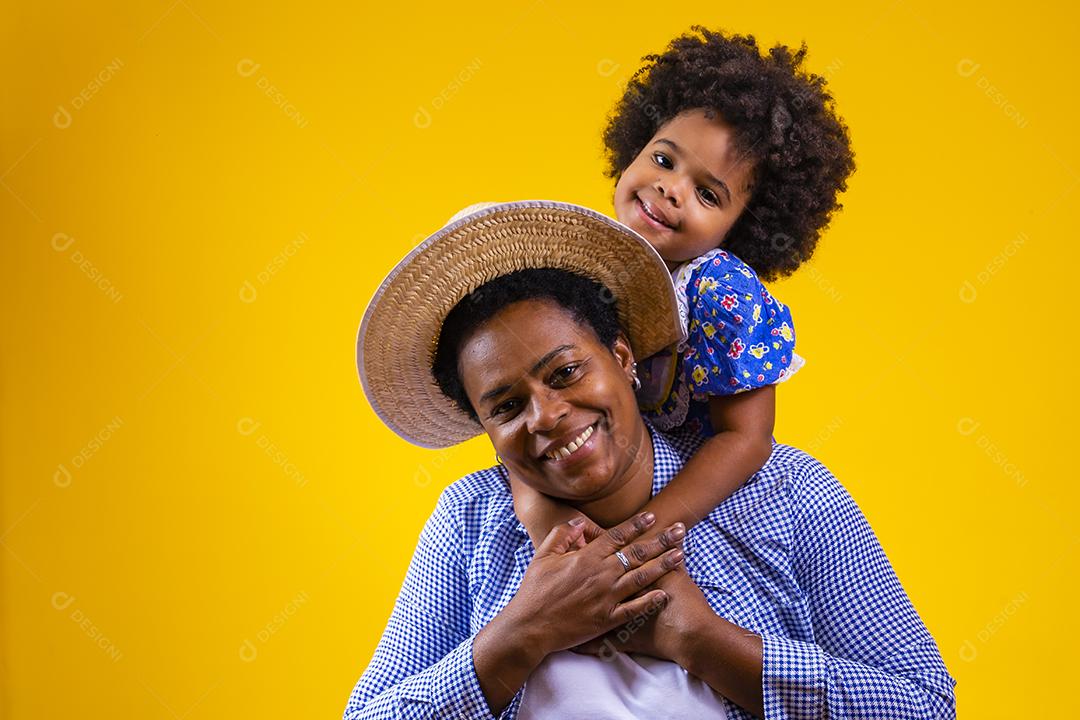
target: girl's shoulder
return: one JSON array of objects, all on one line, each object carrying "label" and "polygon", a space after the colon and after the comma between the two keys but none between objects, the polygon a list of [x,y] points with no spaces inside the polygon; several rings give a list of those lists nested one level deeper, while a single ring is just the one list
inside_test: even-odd
[{"label": "girl's shoulder", "polygon": [[699,289],[710,290],[718,288],[743,294],[751,293],[757,296],[763,290],[767,291],[754,270],[737,256],[729,251],[717,248],[683,264],[676,271],[673,279],[680,294],[695,295]]},{"label": "girl's shoulder", "polygon": [[732,252],[721,248],[717,248],[688,262],[683,266],[693,275],[699,277],[725,277],[740,283],[753,283],[760,284],[757,274],[753,268]]},{"label": "girl's shoulder", "polygon": [[727,395],[785,381],[801,367],[803,361],[795,352],[795,330],[790,310],[773,297],[750,267],[728,251],[717,249],[688,263],[677,274],[676,283],[680,314],[687,330],[687,338],[680,347],[684,373],[694,395]]},{"label": "girl's shoulder", "polygon": [[754,269],[728,250],[717,248],[680,266],[673,277],[682,316],[685,322],[699,308],[720,303],[728,310],[745,303],[760,304],[773,310],[785,311],[785,306],[775,298],[760,280]]}]

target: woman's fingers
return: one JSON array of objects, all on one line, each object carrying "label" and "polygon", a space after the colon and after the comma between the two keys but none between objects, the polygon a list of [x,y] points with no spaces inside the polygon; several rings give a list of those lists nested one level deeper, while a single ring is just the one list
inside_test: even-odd
[{"label": "woman's fingers", "polygon": [[637,515],[609,529],[593,542],[589,546],[592,551],[601,555],[609,555],[622,548],[643,534],[655,521],[655,516],[650,512],[645,512]]},{"label": "woman's fingers", "polygon": [[675,523],[656,535],[646,540],[639,540],[624,547],[621,551],[630,563],[630,569],[639,567],[651,559],[672,548],[680,546],[685,534],[685,526],[681,523]]},{"label": "woman's fingers", "polygon": [[673,548],[638,567],[628,571],[616,581],[614,588],[617,594],[627,596],[639,592],[648,587],[661,577],[671,571],[677,569],[684,559],[682,548]]}]

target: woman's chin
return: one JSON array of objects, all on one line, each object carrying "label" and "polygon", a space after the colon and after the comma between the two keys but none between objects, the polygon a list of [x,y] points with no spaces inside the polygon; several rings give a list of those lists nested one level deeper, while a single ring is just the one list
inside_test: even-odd
[{"label": "woman's chin", "polygon": [[533,478],[526,483],[549,496],[576,505],[598,501],[618,491],[626,479],[625,475],[633,464],[621,461],[627,457],[627,443],[613,438],[622,437],[609,417],[602,417],[593,425],[594,430],[588,439],[572,453],[555,459],[532,460],[522,477]]}]

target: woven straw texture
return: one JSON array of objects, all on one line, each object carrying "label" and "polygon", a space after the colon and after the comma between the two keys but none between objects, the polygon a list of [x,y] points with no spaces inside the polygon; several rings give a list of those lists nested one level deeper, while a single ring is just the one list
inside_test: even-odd
[{"label": "woven straw texture", "polygon": [[607,217],[583,207],[547,201],[528,201],[490,205],[455,219],[412,251],[386,278],[367,308],[358,336],[357,359],[362,386],[377,415],[396,433],[413,444],[434,448],[449,447],[482,433],[482,427],[454,405],[440,390],[430,371],[442,321],[458,301],[488,281],[516,270],[545,267],[562,268],[591,278],[605,285],[618,301],[621,324],[626,328],[636,358],[644,358],[681,339],[682,334],[671,277],[659,256],[640,236]]}]

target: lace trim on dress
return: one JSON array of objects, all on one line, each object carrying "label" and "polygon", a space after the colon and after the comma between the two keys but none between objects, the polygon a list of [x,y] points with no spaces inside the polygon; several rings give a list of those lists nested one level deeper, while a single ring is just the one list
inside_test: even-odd
[{"label": "lace trim on dress", "polygon": [[680,321],[684,329],[684,337],[677,348],[680,352],[685,350],[688,346],[689,326],[690,322],[689,311],[689,303],[687,289],[693,273],[696,269],[709,262],[723,252],[720,248],[716,248],[678,267],[673,275]]}]

